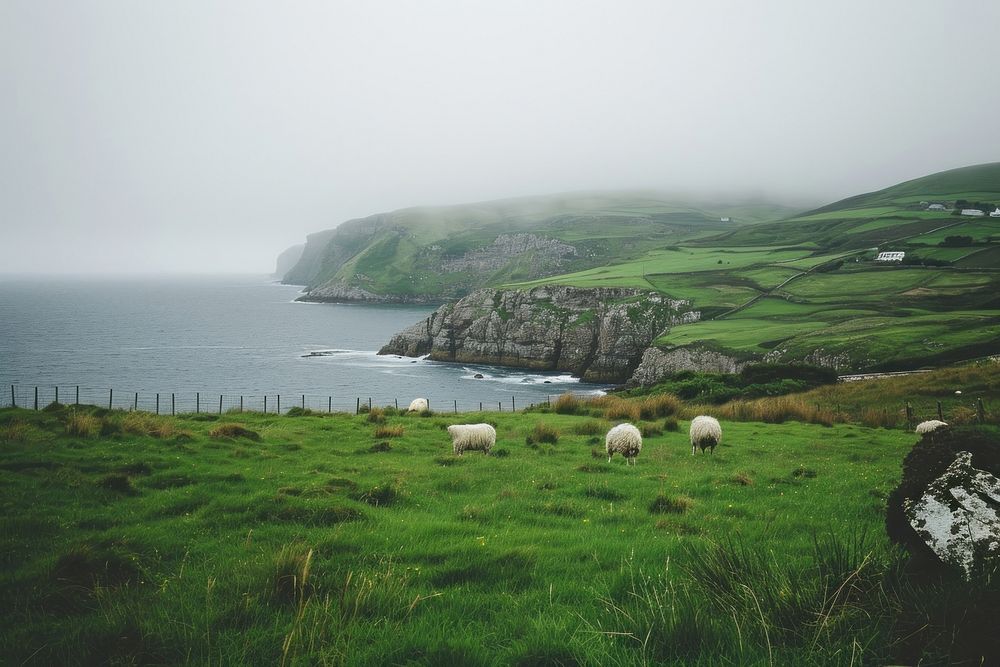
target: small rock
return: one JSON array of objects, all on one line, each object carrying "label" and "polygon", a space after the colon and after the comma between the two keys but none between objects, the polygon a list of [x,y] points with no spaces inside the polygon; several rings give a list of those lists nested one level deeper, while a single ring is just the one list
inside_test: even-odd
[{"label": "small rock", "polygon": [[476,379],[482,379],[484,378],[483,374],[479,373],[477,373],[472,376]]}]

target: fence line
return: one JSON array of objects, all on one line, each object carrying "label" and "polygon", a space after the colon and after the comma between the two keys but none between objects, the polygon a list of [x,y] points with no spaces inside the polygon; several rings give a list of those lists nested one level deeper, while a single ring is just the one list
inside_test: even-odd
[{"label": "fence line", "polygon": [[[165,415],[200,413],[217,414],[251,412],[271,414],[285,414],[294,409],[307,410],[317,413],[361,413],[376,407],[391,407],[399,409],[399,397],[386,398],[337,396],[332,394],[287,393],[269,392],[253,394],[191,392],[154,392],[124,391],[113,388],[94,388],[75,385],[24,385],[10,384],[8,392],[0,393],[0,407],[16,407],[40,410],[53,403],[69,405],[92,405],[113,410],[136,411]],[[428,400],[430,410],[451,413],[493,411],[492,401],[474,401],[470,399],[453,399],[449,401]],[[508,412],[540,405],[551,405],[552,395],[541,401],[519,400],[516,395],[511,395],[509,405],[505,400],[498,401],[496,411]]]}]

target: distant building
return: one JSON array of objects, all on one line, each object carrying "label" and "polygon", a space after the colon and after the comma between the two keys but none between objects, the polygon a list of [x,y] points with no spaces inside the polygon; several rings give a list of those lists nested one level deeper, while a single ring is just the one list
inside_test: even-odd
[{"label": "distant building", "polygon": [[998,206],[995,210],[990,213],[990,217],[1000,217],[1000,206]]},{"label": "distant building", "polygon": [[966,216],[980,217],[985,215],[983,211],[979,209],[961,209],[961,215]]},{"label": "distant building", "polygon": [[901,262],[905,256],[905,252],[899,251],[888,251],[886,252],[881,252],[876,256],[875,261],[884,262]]},{"label": "distant building", "polygon": [[933,203],[927,206],[926,210],[933,211],[943,211],[947,210],[946,206],[942,204],[938,203]]},{"label": "distant building", "polygon": [[720,220],[720,222],[724,222],[726,223],[731,222],[731,218],[729,217],[721,217]]}]

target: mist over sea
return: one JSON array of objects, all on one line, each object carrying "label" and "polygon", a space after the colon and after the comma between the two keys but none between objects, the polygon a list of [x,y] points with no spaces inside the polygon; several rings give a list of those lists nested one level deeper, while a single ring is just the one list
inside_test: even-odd
[{"label": "mist over sea", "polygon": [[375,354],[393,333],[426,317],[434,308],[417,306],[388,306],[296,303],[299,287],[281,285],[264,276],[148,277],[6,277],[0,278],[0,403],[8,406],[13,383],[18,404],[31,406],[38,385],[40,407],[52,401],[58,384],[61,402],[72,402],[79,385],[81,402],[132,408],[138,391],[140,409],[155,410],[156,393],[160,393],[160,412],[169,412],[172,392],[176,410],[195,410],[196,391],[202,412],[218,412],[220,394],[224,409],[237,408],[242,395],[244,408],[260,410],[266,393],[269,411],[274,411],[280,393],[282,411],[305,402],[312,409],[354,410],[357,399],[377,405],[406,404],[415,396],[429,397],[433,409],[452,410],[457,399],[459,410],[510,408],[512,396],[518,409],[566,391],[595,392],[603,387],[579,382],[565,374],[524,372],[507,368],[450,364]]}]

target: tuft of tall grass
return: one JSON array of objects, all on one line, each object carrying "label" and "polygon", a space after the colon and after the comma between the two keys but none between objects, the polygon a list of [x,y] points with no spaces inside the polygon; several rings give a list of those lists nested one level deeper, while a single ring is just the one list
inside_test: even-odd
[{"label": "tuft of tall grass", "polygon": [[794,396],[781,396],[749,400],[737,400],[718,406],[703,407],[689,406],[685,412],[691,415],[700,414],[713,414],[719,418],[735,421],[758,421],[768,423],[781,423],[792,420],[828,426],[832,426],[835,421],[841,421],[834,412],[815,403],[811,403]]},{"label": "tuft of tall grass", "polygon": [[101,434],[103,424],[101,419],[92,415],[83,412],[73,411],[67,416],[65,427],[66,434],[76,437],[87,438],[93,438]]},{"label": "tuft of tall grass", "polygon": [[639,410],[640,418],[646,420],[652,420],[676,414],[680,409],[682,405],[680,400],[677,396],[667,393],[650,395],[639,401]]},{"label": "tuft of tall grass", "polygon": [[282,547],[275,556],[272,571],[270,594],[271,600],[279,604],[292,604],[301,605],[313,591],[309,581],[313,550],[300,543],[292,543]]},{"label": "tuft of tall grass", "polygon": [[896,411],[885,408],[864,408],[861,414],[861,423],[866,426],[872,428],[893,428],[897,426],[900,420],[899,414]]},{"label": "tuft of tall grass", "polygon": [[368,411],[367,418],[367,422],[374,424],[384,424],[386,419],[386,414],[384,409],[380,407],[373,407]]},{"label": "tuft of tall grass", "polygon": [[19,419],[15,419],[0,425],[0,441],[5,442],[25,442],[33,435],[34,429],[28,422]]},{"label": "tuft of tall grass", "polygon": [[579,435],[598,435],[606,433],[611,427],[609,423],[603,420],[591,419],[573,425],[573,433]]},{"label": "tuft of tall grass", "polygon": [[404,433],[404,429],[402,425],[386,426],[388,425],[379,425],[374,430],[373,434],[375,439],[382,439],[394,437],[401,437]]},{"label": "tuft of tall grass", "polygon": [[559,396],[553,405],[554,411],[559,414],[575,415],[580,413],[583,403],[578,397],[571,393],[567,392]]},{"label": "tuft of tall grass", "polygon": [[651,502],[648,509],[650,513],[655,514],[670,513],[681,514],[686,512],[693,507],[694,501],[689,497],[684,495],[672,496],[668,496],[660,494]]},{"label": "tuft of tall grass", "polygon": [[230,423],[224,423],[213,427],[209,432],[210,437],[218,439],[237,438],[245,438],[254,441],[260,441],[260,434],[248,428],[244,424]]},{"label": "tuft of tall grass", "polygon": [[560,435],[558,430],[551,426],[542,422],[537,422],[533,430],[526,435],[526,444],[531,445],[539,443],[544,443],[557,444]]}]

